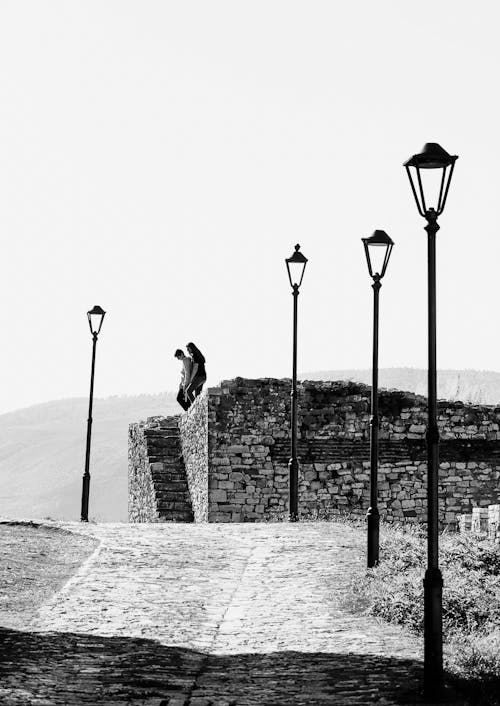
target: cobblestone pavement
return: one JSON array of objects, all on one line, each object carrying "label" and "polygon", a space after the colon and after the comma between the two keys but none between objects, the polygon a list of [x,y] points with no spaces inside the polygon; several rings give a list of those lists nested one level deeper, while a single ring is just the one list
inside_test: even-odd
[{"label": "cobblestone pavement", "polygon": [[415,704],[421,676],[422,643],[396,628],[365,617],[354,616],[341,609],[348,576],[364,569],[364,533],[346,525],[329,523],[213,525],[178,524],[86,525],[76,524],[63,527],[94,536],[101,544],[57,595],[45,605],[25,631],[1,629],[3,659],[0,664],[0,702],[6,706],[94,704],[160,706],[221,706],[325,704],[348,706],[356,704]]}]

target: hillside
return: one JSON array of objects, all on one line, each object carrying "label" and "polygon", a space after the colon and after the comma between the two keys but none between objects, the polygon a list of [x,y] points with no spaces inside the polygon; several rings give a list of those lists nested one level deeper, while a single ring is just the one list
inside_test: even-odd
[{"label": "hillside", "polygon": [[[88,401],[85,397],[55,401],[0,415],[0,515],[11,517],[51,517],[55,519],[79,519],[81,498],[82,477],[84,469]],[[123,396],[95,400],[93,414],[89,518],[105,521],[127,521],[127,447],[128,425],[148,416],[177,414],[180,409],[176,402],[174,392],[155,395]]]},{"label": "hillside", "polygon": [[[457,400],[472,404],[482,404],[493,405],[500,404],[500,373],[489,371],[467,370],[439,370],[437,379],[438,385],[438,397],[442,399]],[[389,389],[399,389],[426,396],[427,392],[427,371],[422,369],[403,368],[385,368],[379,370],[379,387]],[[371,369],[361,370],[345,369],[302,373],[298,376],[303,380],[351,380],[371,385]]]}]

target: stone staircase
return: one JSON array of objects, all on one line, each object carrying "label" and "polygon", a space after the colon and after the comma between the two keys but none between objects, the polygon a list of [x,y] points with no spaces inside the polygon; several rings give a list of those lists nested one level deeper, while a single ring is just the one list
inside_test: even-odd
[{"label": "stone staircase", "polygon": [[158,521],[193,522],[194,518],[182,453],[177,417],[174,416],[159,420],[158,428],[150,428],[145,431],[145,435],[147,442],[147,454],[156,501],[156,506]]}]

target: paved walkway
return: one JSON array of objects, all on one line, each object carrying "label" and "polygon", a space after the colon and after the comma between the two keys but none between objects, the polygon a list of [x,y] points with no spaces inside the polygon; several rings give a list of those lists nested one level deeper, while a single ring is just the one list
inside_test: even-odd
[{"label": "paved walkway", "polygon": [[88,704],[162,706],[285,706],[289,704],[381,705],[414,704],[421,676],[421,640],[415,640],[398,629],[372,619],[351,615],[341,608],[349,576],[364,569],[364,534],[348,526],[332,523],[199,525],[191,524],[115,525],[64,525],[100,539],[98,548],[59,593],[43,607],[27,632],[2,630],[8,658],[2,668],[0,703],[12,706],[36,704],[40,706]]}]

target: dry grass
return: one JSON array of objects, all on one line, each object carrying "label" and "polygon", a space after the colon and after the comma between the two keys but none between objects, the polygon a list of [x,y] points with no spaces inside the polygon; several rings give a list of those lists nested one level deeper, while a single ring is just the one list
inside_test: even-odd
[{"label": "dry grass", "polygon": [[[444,579],[443,602],[443,622],[445,666],[462,687],[477,695],[481,706],[500,703],[500,546],[473,535],[443,534],[440,544],[440,561]],[[362,611],[402,625],[419,635],[423,630],[423,578],[426,566],[426,544],[424,531],[414,526],[398,529],[383,524],[381,528],[380,566],[366,571],[362,580],[353,581],[347,607],[356,612]]]},{"label": "dry grass", "polygon": [[0,626],[10,628],[26,628],[40,606],[44,604],[71,576],[92,552],[97,544],[95,540],[68,532],[57,527],[34,523],[7,523],[0,523]]}]

